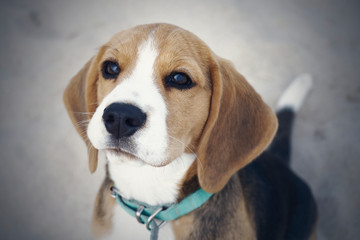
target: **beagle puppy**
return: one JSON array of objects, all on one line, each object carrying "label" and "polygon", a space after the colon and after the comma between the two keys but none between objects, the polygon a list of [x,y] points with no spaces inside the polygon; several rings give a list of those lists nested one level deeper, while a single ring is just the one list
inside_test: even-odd
[{"label": "beagle puppy", "polygon": [[214,54],[205,43],[193,34],[176,26],[165,24],[152,24],[139,26],[119,32],[106,43],[100,49],[71,80],[64,93],[64,102],[73,123],[88,147],[90,172],[94,172],[97,168],[99,151],[103,152],[107,160],[107,174],[96,198],[93,222],[94,233],[99,236],[111,229],[111,220],[116,202],[110,195],[110,188],[114,184],[123,197],[153,205],[179,202],[200,188],[214,195],[199,208],[172,222],[175,239],[309,239],[315,236],[316,206],[310,190],[306,184],[295,175],[281,158],[285,148],[288,157],[289,134],[294,112],[291,108],[282,108],[277,117],[284,118],[284,130],[280,127],[278,131],[279,139],[275,145],[264,151],[271,143],[277,131],[278,122],[275,114],[230,62]]}]

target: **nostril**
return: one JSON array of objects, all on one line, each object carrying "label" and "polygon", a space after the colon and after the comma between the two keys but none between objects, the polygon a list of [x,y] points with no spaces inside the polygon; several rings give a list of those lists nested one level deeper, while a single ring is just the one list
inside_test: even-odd
[{"label": "nostril", "polygon": [[129,126],[130,127],[138,127],[142,125],[142,122],[138,119],[133,118],[129,118],[125,120],[125,124]]},{"label": "nostril", "polygon": [[115,121],[115,117],[114,114],[108,113],[110,114],[106,114],[106,116],[104,118],[105,121],[111,123]]},{"label": "nostril", "polygon": [[120,118],[115,116],[116,114],[116,113],[109,111],[104,111],[103,118],[105,124],[113,124],[117,121],[115,120]]}]

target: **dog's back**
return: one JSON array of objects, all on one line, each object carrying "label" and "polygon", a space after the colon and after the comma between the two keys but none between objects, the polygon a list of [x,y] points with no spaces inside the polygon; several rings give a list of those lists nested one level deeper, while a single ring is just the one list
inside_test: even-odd
[{"label": "dog's back", "polygon": [[316,205],[310,189],[304,181],[300,178],[290,169],[291,141],[291,134],[293,122],[296,114],[300,106],[312,84],[310,76],[299,76],[290,86],[279,101],[277,111],[279,126],[277,133],[270,147],[254,161],[246,167],[238,172],[240,180],[244,189],[245,198],[247,198],[247,203],[251,203],[250,211],[252,211],[258,239],[310,239],[315,236],[315,228],[317,216]]}]

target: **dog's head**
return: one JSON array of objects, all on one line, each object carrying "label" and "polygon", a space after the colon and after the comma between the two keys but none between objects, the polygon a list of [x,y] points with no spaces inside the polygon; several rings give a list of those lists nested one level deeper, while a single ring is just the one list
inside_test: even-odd
[{"label": "dog's head", "polygon": [[98,150],[117,155],[123,155],[140,160],[150,165],[160,167],[166,165],[184,153],[196,153],[197,174],[201,185],[207,192],[215,192],[221,189],[233,174],[260,154],[272,140],[277,127],[277,121],[275,115],[254,90],[229,62],[216,56],[201,40],[191,33],[175,26],[163,24],[140,26],[118,33],[107,43],[97,53],[70,82],[64,94],[64,101],[72,121],[88,146],[90,172],[96,171]]}]

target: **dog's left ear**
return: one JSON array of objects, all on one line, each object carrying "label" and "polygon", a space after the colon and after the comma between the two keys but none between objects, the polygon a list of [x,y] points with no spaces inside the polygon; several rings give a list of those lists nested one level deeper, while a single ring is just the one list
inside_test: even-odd
[{"label": "dog's left ear", "polygon": [[87,145],[89,158],[89,168],[91,173],[95,172],[97,167],[98,157],[98,150],[93,147],[90,141],[87,136],[87,125],[96,109],[97,105],[97,89],[96,84],[98,77],[97,68],[96,70],[97,62],[97,57],[94,57],[89,60],[81,70],[73,77],[68,85],[65,90],[63,97],[64,103],[72,122],[76,129],[79,134]]},{"label": "dog's left ear", "polygon": [[246,165],[262,153],[265,148],[269,145],[277,129],[277,118],[270,108],[255,91],[245,79],[242,75],[237,72],[231,63],[223,59],[214,56],[210,69],[212,88],[211,106],[208,119],[202,134],[198,150],[198,158],[200,162],[197,164],[199,181],[202,188],[208,192],[216,192],[221,190],[229,180],[233,174]]}]

